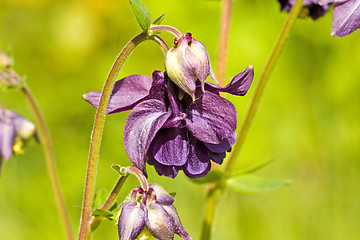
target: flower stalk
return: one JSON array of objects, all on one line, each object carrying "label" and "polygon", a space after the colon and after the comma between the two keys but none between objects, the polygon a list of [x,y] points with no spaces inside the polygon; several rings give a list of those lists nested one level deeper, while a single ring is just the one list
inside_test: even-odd
[{"label": "flower stalk", "polygon": [[57,208],[60,214],[62,223],[65,229],[66,233],[67,239],[71,240],[74,239],[70,221],[69,217],[61,190],[57,174],[55,162],[55,157],[51,142],[51,139],[43,117],[38,106],[35,99],[26,83],[23,84],[22,90],[26,97],[34,113],[36,119],[38,123],[39,136],[44,149],[45,158],[48,171],[51,183],[52,188],[54,192]]},{"label": "flower stalk", "polygon": [[[254,119],[267,83],[286,41],[295,22],[301,10],[302,6],[303,0],[297,0],[292,9],[288,17],[271,54],[262,73],[256,88],[249,108],[239,133],[237,140],[233,146],[232,154],[223,171],[229,176],[232,172],[241,149]],[[202,224],[201,240],[211,240],[211,233],[217,204],[220,197],[225,189],[225,187],[218,184],[210,187],[206,196],[204,214]]]},{"label": "flower stalk", "polygon": [[111,69],[104,86],[101,96],[99,106],[96,112],[91,139],[91,140],[87,171],[83,203],[81,220],[78,240],[90,239],[91,233],[90,227],[91,223],[91,216],[93,200],[94,196],[96,173],[100,148],[101,138],[106,115],[106,111],[115,81],[121,69],[128,58],[138,45],[147,40],[154,40],[159,44],[163,51],[167,51],[167,47],[160,38],[154,37],[153,33],[170,32],[181,37],[181,33],[176,29],[169,26],[157,25],[150,26],[149,32],[142,32],[129,42],[120,53]]}]

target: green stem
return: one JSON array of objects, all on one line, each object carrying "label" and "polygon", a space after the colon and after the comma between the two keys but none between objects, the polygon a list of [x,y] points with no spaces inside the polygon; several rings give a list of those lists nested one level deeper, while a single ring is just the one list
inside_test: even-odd
[{"label": "green stem", "polygon": [[58,210],[60,214],[62,223],[64,226],[66,233],[67,239],[71,240],[74,239],[69,217],[67,212],[66,207],[63,196],[61,190],[57,174],[55,163],[55,157],[54,152],[52,147],[50,135],[48,131],[43,117],[38,106],[34,97],[31,92],[29,87],[24,82],[22,89],[33,111],[35,116],[38,123],[38,131],[40,139],[44,149],[46,164],[48,171],[57,206]]},{"label": "green stem", "polygon": [[[303,0],[297,0],[292,9],[286,21],[282,31],[278,39],[270,57],[268,60],[260,78],[245,119],[238,135],[238,139],[232,148],[232,155],[224,169],[224,171],[228,176],[231,174],[237,158],[246,137],[249,129],[253,121],[266,85],[271,73],[284,46],[286,40],[289,35],[290,31],[294,24],[297,17],[301,11]],[[205,208],[203,219],[201,236],[201,240],[210,240],[212,227],[216,209],[216,207],[220,197],[225,189],[225,187],[218,184],[209,189],[206,197]]]},{"label": "green stem", "polygon": [[81,220],[78,240],[90,239],[91,235],[90,227],[91,223],[91,216],[94,194],[95,187],[96,171],[98,163],[98,159],[100,148],[101,138],[106,115],[106,111],[112,90],[116,79],[122,67],[129,56],[138,45],[144,41],[149,40],[154,40],[162,47],[163,51],[167,50],[167,46],[165,47],[164,43],[161,43],[160,38],[155,38],[153,34],[164,32],[170,32],[177,35],[182,35],[179,31],[169,26],[157,25],[150,26],[149,32],[143,32],[130,41],[124,48],[117,58],[111,69],[104,86],[103,89],[100,101],[95,117],[91,140],[87,171],[84,195]]},{"label": "green stem", "polygon": [[[118,180],[109,196],[104,204],[101,208],[101,209],[108,210],[114,203],[119,192],[126,180],[128,176],[128,175],[126,176],[120,176],[119,180]],[[91,227],[91,231],[94,231],[98,226],[103,219],[103,217],[93,217],[90,225]]]},{"label": "green stem", "polygon": [[233,0],[223,0],[223,2],[221,20],[219,46],[217,64],[218,64],[217,69],[217,79],[220,85],[223,86],[225,85],[226,69],[227,52],[228,48],[229,27],[230,25],[231,13]]},{"label": "green stem", "polygon": [[106,115],[106,111],[109,99],[116,79],[122,67],[127,59],[136,47],[141,43],[149,39],[149,36],[147,32],[143,32],[138,35],[126,45],[117,58],[111,69],[104,86],[98,108],[96,114],[92,133],[91,140],[88,164],[84,196],[79,236],[78,240],[90,239],[91,233],[90,228],[92,207],[94,195],[96,173],[102,133]]},{"label": "green stem", "polygon": [[261,75],[253,96],[251,103],[239,133],[236,141],[232,149],[233,149],[232,154],[224,170],[229,176],[234,168],[237,159],[241,149],[247,136],[249,130],[253,122],[261,101],[266,85],[273,70],[281,52],[284,47],[285,43],[294,24],[302,8],[303,0],[297,0],[292,8],[286,21],[282,31],[270,56]]}]

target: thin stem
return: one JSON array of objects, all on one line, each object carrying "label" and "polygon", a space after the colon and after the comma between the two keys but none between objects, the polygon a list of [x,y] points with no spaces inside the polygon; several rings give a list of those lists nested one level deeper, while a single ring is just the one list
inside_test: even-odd
[{"label": "thin stem", "polygon": [[291,10],[280,35],[272,52],[261,75],[253,96],[251,103],[239,133],[238,138],[233,147],[232,154],[224,169],[225,173],[230,174],[233,170],[235,164],[241,149],[246,138],[249,130],[253,122],[259,106],[267,83],[276,63],[288,37],[290,32],[302,8],[303,0],[297,0]]},{"label": "thin stem", "polygon": [[178,38],[180,38],[182,36],[181,32],[180,32],[175,28],[171,26],[163,25],[151,25],[149,32],[152,34],[150,35],[154,35],[158,33],[164,32],[168,32],[174,35]]},{"label": "thin stem", "polygon": [[[128,176],[128,175],[126,176],[120,176],[119,180],[118,180],[109,196],[104,204],[101,208],[101,209],[108,210],[114,203],[119,192],[126,180]],[[97,228],[101,221],[102,221],[103,217],[93,217],[90,226],[91,226],[91,230],[93,231]]]},{"label": "thin stem", "polygon": [[98,109],[97,110],[91,138],[91,142],[85,188],[82,212],[81,222],[80,226],[79,239],[89,239],[91,235],[90,227],[91,221],[91,214],[94,194],[96,173],[97,166],[101,140],[102,132],[105,120],[107,105],[116,79],[121,69],[125,62],[132,52],[138,45],[144,41],[149,39],[149,36],[147,32],[142,32],[127,44],[117,58],[114,64],[111,69],[104,86],[101,97]]},{"label": "thin stem", "polygon": [[128,172],[136,176],[138,179],[140,183],[142,188],[144,191],[148,191],[148,184],[147,180],[145,176],[139,169],[134,166],[129,166],[131,167],[127,167]]},{"label": "thin stem", "polygon": [[152,36],[151,39],[157,43],[161,48],[164,54],[166,54],[169,49],[167,45],[164,41],[163,39],[156,35]]},{"label": "thin stem", "polygon": [[[260,78],[247,114],[239,134],[237,141],[233,147],[233,153],[226,166],[224,170],[227,175],[230,175],[238,155],[246,137],[248,131],[253,121],[268,79],[284,46],[285,41],[289,35],[290,31],[293,26],[296,19],[300,12],[302,6],[303,0],[297,0],[290,13],[286,21],[282,31],[278,39],[271,55],[266,65]],[[219,198],[222,194],[225,189],[226,188],[217,183],[217,187],[211,187],[208,191],[205,204],[206,208],[204,213],[201,236],[201,240],[207,240],[211,239],[211,231],[215,214],[216,208]],[[216,191],[214,189],[220,189]]]},{"label": "thin stem", "polygon": [[30,88],[24,83],[22,89],[33,111],[35,116],[38,123],[39,136],[44,149],[46,164],[51,183],[55,198],[57,207],[60,214],[62,223],[64,226],[66,233],[67,239],[71,240],[74,239],[70,221],[66,208],[63,196],[61,190],[57,174],[55,163],[55,157],[51,142],[51,139],[43,117],[34,97],[31,92]]},{"label": "thin stem", "polygon": [[220,31],[219,47],[218,51],[217,72],[217,79],[220,85],[223,86],[225,85],[226,70],[227,56],[228,44],[229,30],[231,15],[232,6],[233,0],[223,0]]}]

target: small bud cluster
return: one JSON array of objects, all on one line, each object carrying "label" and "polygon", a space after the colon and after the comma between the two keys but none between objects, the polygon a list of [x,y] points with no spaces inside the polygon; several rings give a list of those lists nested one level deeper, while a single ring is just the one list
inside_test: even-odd
[{"label": "small bud cluster", "polygon": [[11,68],[11,61],[10,59],[4,52],[0,51],[0,84],[5,84],[9,86],[16,86],[20,84],[21,83],[21,79],[19,75]]},{"label": "small bud cluster", "polygon": [[122,207],[118,222],[119,240],[133,240],[144,234],[149,233],[154,237],[161,240],[169,240],[174,239],[174,234],[177,234],[184,239],[189,240],[193,239],[185,230],[182,225],[175,207],[173,206],[174,198],[169,194],[160,186],[156,184],[150,184],[148,190],[145,190],[139,187],[134,189],[127,198],[121,205]]}]

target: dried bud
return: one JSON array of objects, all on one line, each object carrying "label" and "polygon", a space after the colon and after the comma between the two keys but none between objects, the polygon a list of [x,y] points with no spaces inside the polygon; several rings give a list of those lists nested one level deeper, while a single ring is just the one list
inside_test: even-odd
[{"label": "dried bud", "polygon": [[190,33],[186,33],[179,38],[174,40],[175,46],[168,51],[165,57],[165,67],[167,74],[172,81],[180,88],[185,92],[189,94],[195,100],[195,94],[196,86],[195,81],[198,79],[201,83],[202,90],[204,93],[204,82],[208,75],[215,81],[216,81],[214,74],[211,67],[209,57],[204,45],[200,42],[194,39]]}]

